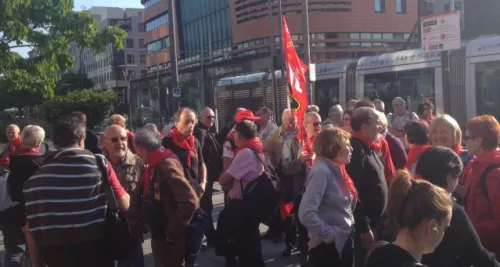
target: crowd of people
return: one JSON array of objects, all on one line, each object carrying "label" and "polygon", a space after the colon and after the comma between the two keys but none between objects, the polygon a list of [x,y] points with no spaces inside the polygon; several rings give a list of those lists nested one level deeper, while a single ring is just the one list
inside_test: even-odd
[{"label": "crowd of people", "polygon": [[[483,115],[468,120],[464,134],[455,119],[445,114],[434,115],[434,106],[429,102],[420,103],[416,113],[407,111],[405,99],[396,96],[392,103],[394,112],[386,114],[384,101],[350,100],[345,107],[334,105],[323,122],[317,106],[307,106],[301,131],[295,113],[290,109],[283,110],[280,127],[273,123],[271,109],[263,107],[253,111],[243,108],[236,109],[233,122],[216,133],[214,111],[206,106],[198,113],[188,108],[181,108],[173,116],[174,126],[165,133],[160,133],[153,123],[133,132],[128,130],[124,116],[113,115],[101,138],[87,128],[85,114],[78,112],[51,125],[51,146],[45,144],[45,130],[37,125],[7,127],[8,144],[0,163],[5,166],[9,196],[17,204],[0,212],[6,255],[4,264],[8,267],[25,266],[27,260],[35,267],[99,266],[144,267],[143,236],[149,231],[155,267],[194,267],[205,238],[207,247],[214,247],[217,255],[223,257],[227,267],[265,267],[261,239],[270,239],[283,245],[282,258],[298,253],[302,266],[319,267],[327,266],[388,267],[420,266],[437,267],[500,267],[500,179],[500,124],[493,116]],[[278,177],[281,191],[280,200],[273,215],[265,221],[270,229],[261,235],[259,229],[263,218],[255,216],[255,210],[265,207],[249,207],[247,197],[255,182]],[[216,228],[212,216],[214,185],[218,181],[224,192],[224,209],[219,213]],[[268,191],[256,192],[265,196]]]}]

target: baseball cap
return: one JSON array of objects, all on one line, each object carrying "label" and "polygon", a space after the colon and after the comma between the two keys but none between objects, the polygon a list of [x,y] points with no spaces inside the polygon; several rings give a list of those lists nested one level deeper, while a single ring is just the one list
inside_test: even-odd
[{"label": "baseball cap", "polygon": [[260,117],[256,116],[255,116],[253,112],[247,109],[245,109],[236,113],[235,119],[237,123],[238,122],[244,119],[255,121],[260,119]]}]

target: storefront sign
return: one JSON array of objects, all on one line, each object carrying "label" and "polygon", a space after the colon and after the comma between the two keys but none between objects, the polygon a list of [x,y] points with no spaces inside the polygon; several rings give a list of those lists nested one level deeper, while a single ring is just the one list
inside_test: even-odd
[{"label": "storefront sign", "polygon": [[444,51],[457,49],[461,49],[461,38],[460,15],[458,10],[448,11],[449,12],[440,13],[422,17],[421,21],[422,49],[424,51]]}]

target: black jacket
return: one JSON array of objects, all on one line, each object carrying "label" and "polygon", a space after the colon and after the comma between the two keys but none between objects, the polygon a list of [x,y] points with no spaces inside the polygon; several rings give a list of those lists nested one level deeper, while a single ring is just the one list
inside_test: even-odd
[{"label": "black jacket", "polygon": [[384,173],[384,165],[374,151],[374,150],[360,140],[353,137],[351,143],[353,149],[351,161],[346,167],[347,172],[352,179],[358,192],[359,198],[354,214],[356,231],[360,233],[365,233],[369,231],[371,227],[378,226],[381,216],[385,211],[388,200],[388,189]]},{"label": "black jacket", "polygon": [[91,130],[87,129],[86,131],[86,135],[84,143],[86,149],[90,151],[95,154],[102,154],[102,150],[99,147],[99,141],[97,135]]},{"label": "black jacket", "polygon": [[441,242],[434,252],[423,256],[422,262],[430,267],[464,267],[468,266],[495,267],[500,267],[500,265],[490,253],[483,247],[479,238],[474,228],[462,207],[456,203],[454,203],[452,216],[450,226],[446,232]]},{"label": "black jacket", "polygon": [[208,128],[199,122],[195,127],[193,135],[197,138],[200,144],[202,151],[204,161],[207,168],[208,176],[207,178],[216,181],[222,171],[222,146],[216,139],[216,134]]}]

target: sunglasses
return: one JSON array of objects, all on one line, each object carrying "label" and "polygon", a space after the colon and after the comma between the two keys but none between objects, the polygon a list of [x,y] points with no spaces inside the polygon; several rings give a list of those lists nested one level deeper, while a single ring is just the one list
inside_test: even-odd
[{"label": "sunglasses", "polygon": [[323,124],[320,122],[312,122],[314,123],[309,123],[313,125],[313,127],[319,127]]},{"label": "sunglasses", "polygon": [[110,140],[112,143],[116,143],[120,141],[124,142],[128,140],[128,138],[127,137],[123,137],[117,138],[119,137],[112,137],[114,138],[110,138]]}]

